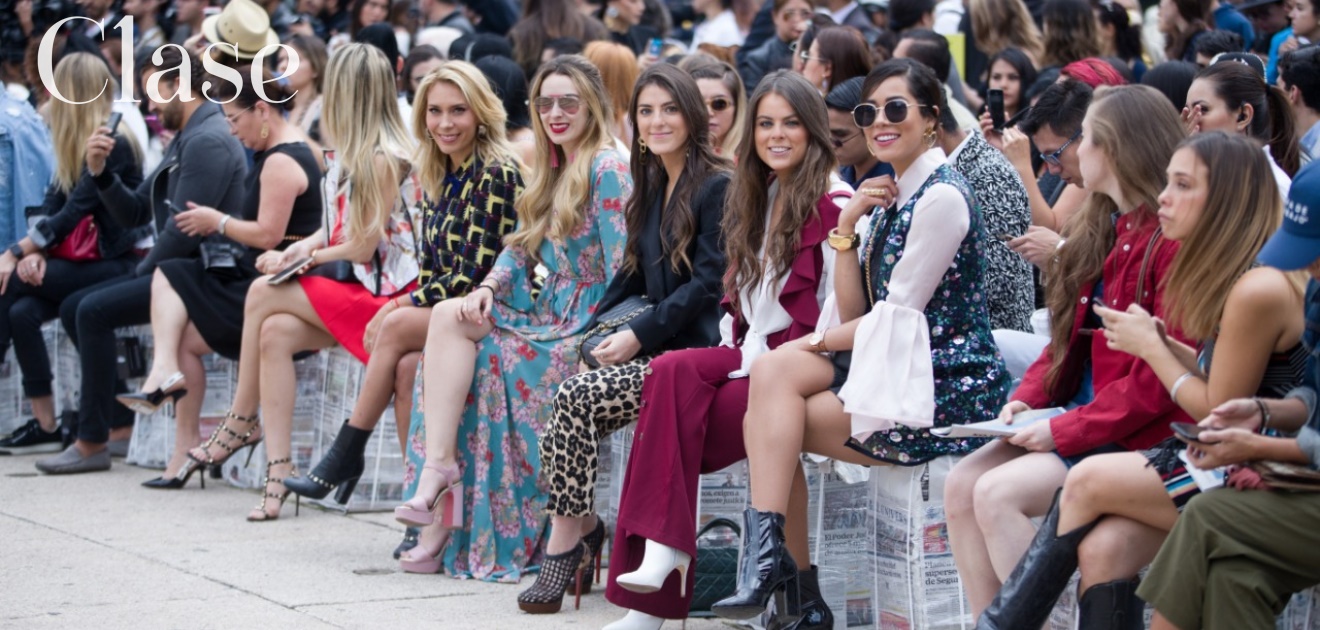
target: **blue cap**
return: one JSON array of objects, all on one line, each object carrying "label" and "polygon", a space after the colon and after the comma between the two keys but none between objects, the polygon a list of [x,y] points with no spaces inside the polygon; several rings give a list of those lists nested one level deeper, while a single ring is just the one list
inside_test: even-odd
[{"label": "blue cap", "polygon": [[1284,222],[1264,246],[1258,257],[1264,264],[1287,271],[1305,268],[1320,257],[1320,162],[1312,162],[1298,172],[1292,183],[1284,208]]}]

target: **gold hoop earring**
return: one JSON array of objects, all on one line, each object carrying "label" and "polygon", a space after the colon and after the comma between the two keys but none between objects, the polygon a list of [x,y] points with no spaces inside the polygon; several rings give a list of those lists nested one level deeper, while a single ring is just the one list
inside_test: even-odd
[{"label": "gold hoop earring", "polygon": [[937,135],[933,127],[932,129],[927,130],[923,136],[923,138],[928,148],[932,148],[935,144],[937,139]]},{"label": "gold hoop earring", "polygon": [[269,134],[268,124],[264,122],[261,129],[259,135],[261,139],[266,139]]}]

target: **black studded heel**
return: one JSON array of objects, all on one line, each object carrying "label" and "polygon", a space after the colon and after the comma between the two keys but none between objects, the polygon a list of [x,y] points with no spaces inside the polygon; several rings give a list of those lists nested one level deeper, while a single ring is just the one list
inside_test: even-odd
[{"label": "black studded heel", "polygon": [[585,543],[579,542],[572,550],[556,555],[545,555],[540,571],[534,584],[518,596],[518,607],[529,614],[552,614],[560,611],[566,590],[572,588],[575,598],[575,610],[579,608],[584,573],[588,572],[589,562],[589,551]]},{"label": "black studded heel", "polygon": [[[290,492],[286,487],[282,493],[273,493],[268,490],[268,486],[272,483],[279,483],[282,487],[284,479],[271,476],[271,469],[277,465],[291,463],[291,457],[268,461],[263,482],[263,495],[261,503],[256,507],[254,512],[248,515],[247,520],[254,522],[270,521],[279,519],[281,509]],[[278,501],[278,507],[274,513],[266,512],[267,501],[271,499]],[[300,496],[295,494],[295,516],[299,516],[300,508]],[[291,470],[290,475],[296,474],[296,470]]]},{"label": "black studded heel", "polygon": [[[238,451],[247,448],[248,452],[245,466],[250,465],[251,459],[255,451],[255,446],[262,441],[264,437],[251,438],[258,428],[259,417],[255,415],[250,417],[239,416],[230,411],[226,415],[226,419],[215,429],[207,441],[187,454],[190,461],[184,468],[190,472],[179,475],[184,478],[191,475],[190,469],[195,466],[212,468],[212,478],[220,478],[219,472],[220,466]],[[228,426],[230,420],[251,425],[246,432],[239,434]],[[209,453],[212,445],[218,446],[227,453],[217,460]],[[201,458],[194,453],[199,450],[202,454]],[[222,432],[229,436],[222,439]]]}]

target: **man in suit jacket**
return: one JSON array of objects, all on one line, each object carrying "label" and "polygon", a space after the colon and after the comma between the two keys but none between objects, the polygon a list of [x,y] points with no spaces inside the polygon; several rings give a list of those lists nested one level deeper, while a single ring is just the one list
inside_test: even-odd
[{"label": "man in suit jacket", "polygon": [[817,7],[830,15],[833,20],[838,24],[857,28],[866,38],[868,45],[874,44],[880,33],[879,29],[875,27],[868,12],[860,6],[857,0],[816,0]]}]

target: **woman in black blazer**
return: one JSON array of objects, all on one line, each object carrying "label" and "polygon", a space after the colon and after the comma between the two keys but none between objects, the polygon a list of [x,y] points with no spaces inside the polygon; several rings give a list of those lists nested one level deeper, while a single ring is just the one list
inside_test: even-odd
[{"label": "woman in black blazer", "polygon": [[602,366],[566,379],[555,396],[552,418],[540,442],[542,468],[550,486],[547,510],[552,514],[552,530],[545,547],[545,559],[535,584],[518,596],[520,608],[530,613],[557,613],[566,589],[576,581],[583,592],[590,588],[590,576],[576,575],[599,553],[605,537],[604,526],[592,511],[599,440],[637,420],[644,377],[651,359],[664,350],[711,346],[718,342],[719,303],[725,266],[720,230],[730,163],[715,155],[709,136],[708,111],[694,79],[670,64],[655,64],[641,75],[635,87],[629,116],[636,133],[632,145],[631,169],[636,189],[625,210],[628,237],[625,261],[596,310],[597,317],[632,296],[644,296],[655,306],[600,343],[590,354]]}]

